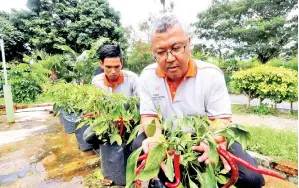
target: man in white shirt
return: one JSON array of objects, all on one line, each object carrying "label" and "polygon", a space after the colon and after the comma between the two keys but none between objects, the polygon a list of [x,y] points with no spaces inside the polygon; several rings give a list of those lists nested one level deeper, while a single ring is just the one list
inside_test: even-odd
[{"label": "man in white shirt", "polygon": [[127,96],[138,96],[138,76],[134,73],[126,70],[122,70],[123,64],[123,60],[121,52],[119,46],[113,45],[104,45],[100,50],[100,65],[105,72],[95,76],[92,80],[92,84],[95,84],[99,89],[103,89],[109,92],[123,94]]},{"label": "man in white shirt", "polygon": [[[222,71],[214,65],[200,61],[192,59],[190,50],[191,40],[187,33],[182,26],[182,25],[174,15],[170,15],[164,14],[157,18],[154,23],[151,41],[151,46],[156,62],[143,70],[140,77],[140,106],[141,122],[145,129],[148,123],[157,117],[159,107],[160,107],[163,118],[172,119],[176,116],[182,117],[184,115],[192,116],[198,114],[202,116],[208,116],[211,121],[218,119],[226,124],[230,124],[231,120],[231,110],[229,97]],[[264,179],[262,175],[251,171],[242,166],[238,165],[239,169],[239,177],[236,187],[253,187],[258,188],[264,185]],[[237,142],[233,143],[232,148],[227,148],[227,141],[225,137],[220,136],[214,139],[218,145],[252,164],[257,167],[257,162],[247,153],[242,151],[241,145]],[[143,132],[137,136],[132,145],[132,150],[136,149],[142,145],[144,152],[147,153],[152,147],[162,133],[161,129],[156,128],[155,136],[149,137]],[[193,150],[203,153],[198,159],[199,162],[209,162],[209,148],[207,144],[203,142],[197,146],[193,146]],[[158,178],[150,181],[149,187],[163,187],[162,182],[168,181],[163,172],[160,172]],[[222,160],[226,169],[230,171],[230,167],[226,161]]]}]

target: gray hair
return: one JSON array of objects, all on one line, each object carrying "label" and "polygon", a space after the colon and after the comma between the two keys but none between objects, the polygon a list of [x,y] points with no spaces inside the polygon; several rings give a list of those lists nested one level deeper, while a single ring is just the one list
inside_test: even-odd
[{"label": "gray hair", "polygon": [[183,30],[186,35],[187,36],[188,36],[188,32],[186,28],[183,26],[182,22],[178,19],[176,15],[173,14],[163,13],[156,16],[154,17],[151,28],[151,38],[152,40],[152,36],[156,33],[161,33],[165,32],[169,29],[174,27],[175,25],[179,25]]}]

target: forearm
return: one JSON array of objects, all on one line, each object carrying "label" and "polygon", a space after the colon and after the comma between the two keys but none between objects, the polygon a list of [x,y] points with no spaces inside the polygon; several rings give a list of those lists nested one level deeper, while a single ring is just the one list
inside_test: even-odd
[{"label": "forearm", "polygon": [[229,127],[232,125],[232,121],[230,117],[228,118],[224,118],[214,119],[210,118],[209,123],[210,121],[210,126],[214,129],[221,129]]}]

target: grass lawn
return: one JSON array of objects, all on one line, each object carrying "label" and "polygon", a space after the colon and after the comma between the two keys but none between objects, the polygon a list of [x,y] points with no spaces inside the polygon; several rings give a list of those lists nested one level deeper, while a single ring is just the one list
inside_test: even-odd
[{"label": "grass lawn", "polygon": [[255,111],[253,107],[251,107],[248,109],[246,105],[232,105],[232,112],[233,114],[242,115],[252,114],[261,115],[266,115],[266,114],[262,112],[266,112],[268,116],[269,115],[270,115],[278,117],[285,118],[298,119],[298,112],[296,111],[291,114],[290,112],[284,112],[279,110],[275,110],[270,108],[265,109],[262,111]]},{"label": "grass lawn", "polygon": [[260,127],[246,126],[247,130],[249,131],[251,135],[251,139],[249,140],[248,149],[248,150],[257,152],[264,155],[268,156],[274,159],[274,160],[278,160],[298,162],[298,133],[296,132],[282,130],[278,130],[264,127]]}]

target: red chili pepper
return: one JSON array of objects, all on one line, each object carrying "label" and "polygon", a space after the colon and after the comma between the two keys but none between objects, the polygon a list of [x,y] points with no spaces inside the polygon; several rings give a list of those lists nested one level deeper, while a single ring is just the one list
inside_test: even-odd
[{"label": "red chili pepper", "polygon": [[228,188],[232,185],[233,185],[237,182],[239,175],[238,168],[234,160],[230,155],[228,151],[225,150],[220,147],[218,147],[217,150],[218,153],[226,159],[229,164],[231,168],[231,171],[232,175],[228,182],[221,188]]},{"label": "red chili pepper", "polygon": [[[138,162],[139,161],[143,160],[141,164],[137,167],[135,175],[137,176],[143,168],[144,167],[146,163],[147,154],[145,154],[143,155],[142,156],[138,158]],[[135,180],[135,183],[137,187],[141,187],[142,185],[140,180]],[[145,155],[146,155],[146,157],[144,157]]]},{"label": "red chili pepper", "polygon": [[93,114],[86,114],[79,117],[82,118],[87,118],[85,117],[89,118],[92,118],[93,116]]},{"label": "red chili pepper", "polygon": [[236,156],[231,153],[228,152],[231,157],[232,158],[236,161],[235,162],[239,163],[244,166],[253,171],[258,172],[258,173],[267,175],[272,176],[277,178],[285,180],[284,179],[286,178],[284,178],[278,174],[262,169],[260,169],[254,166],[248,162]]},{"label": "red chili pepper", "polygon": [[122,117],[120,117],[120,133],[119,133],[121,137],[123,134],[124,126],[124,122]]},{"label": "red chili pepper", "polygon": [[174,154],[174,166],[175,178],[175,182],[171,183],[170,182],[166,182],[165,185],[169,188],[177,188],[179,186],[181,177],[180,168],[180,155],[178,154]]},{"label": "red chili pepper", "polygon": [[139,162],[146,159],[148,155],[149,154],[144,154],[138,158],[137,161]]}]

